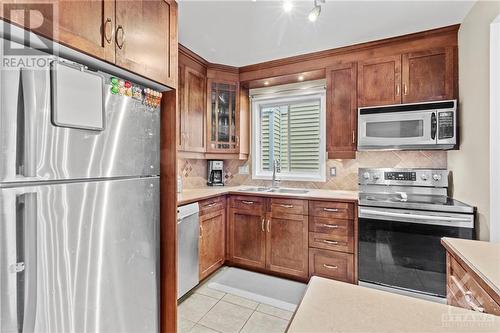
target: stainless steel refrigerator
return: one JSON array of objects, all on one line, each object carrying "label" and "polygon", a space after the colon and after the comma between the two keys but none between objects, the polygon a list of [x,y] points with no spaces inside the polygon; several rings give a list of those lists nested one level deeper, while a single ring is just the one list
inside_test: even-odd
[{"label": "stainless steel refrigerator", "polygon": [[144,104],[144,86],[118,80],[96,68],[90,69],[73,62],[41,54],[51,62],[47,68],[5,68],[0,71],[0,294],[0,332],[158,332],[159,284],[159,155],[160,109]]}]

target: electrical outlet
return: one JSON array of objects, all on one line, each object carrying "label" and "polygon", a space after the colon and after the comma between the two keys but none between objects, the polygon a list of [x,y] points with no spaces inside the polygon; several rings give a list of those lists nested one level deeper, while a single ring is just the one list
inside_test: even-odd
[{"label": "electrical outlet", "polygon": [[248,175],[249,173],[249,166],[247,165],[243,165],[238,168],[238,173],[244,175]]},{"label": "electrical outlet", "polygon": [[331,167],[330,170],[330,176],[335,177],[336,175],[336,167]]}]

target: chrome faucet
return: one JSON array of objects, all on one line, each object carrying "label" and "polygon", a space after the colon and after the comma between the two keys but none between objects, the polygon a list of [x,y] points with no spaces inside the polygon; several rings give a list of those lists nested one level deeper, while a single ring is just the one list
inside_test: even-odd
[{"label": "chrome faucet", "polygon": [[280,180],[277,180],[276,177],[276,173],[280,171],[280,167],[279,162],[278,160],[274,160],[273,162],[273,166],[272,183],[272,188],[279,188]]}]

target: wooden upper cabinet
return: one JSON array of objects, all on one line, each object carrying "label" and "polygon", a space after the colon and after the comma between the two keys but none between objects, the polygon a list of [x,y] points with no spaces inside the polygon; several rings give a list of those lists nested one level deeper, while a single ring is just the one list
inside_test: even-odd
[{"label": "wooden upper cabinet", "polygon": [[327,151],[329,159],[344,159],[355,158],[357,129],[357,68],[356,63],[347,63],[330,67],[326,69],[327,87],[327,110],[326,114],[327,128]]},{"label": "wooden upper cabinet", "polygon": [[181,83],[182,99],[180,109],[180,129],[181,133],[180,138],[181,143],[180,150],[191,152],[205,152],[205,141],[206,137],[205,132],[206,102],[206,77],[204,74],[186,66],[183,71],[183,78]]},{"label": "wooden upper cabinet", "polygon": [[200,280],[203,279],[223,265],[225,258],[225,210],[223,206],[222,209],[200,215],[200,240],[199,255],[200,259],[199,266],[199,276]]},{"label": "wooden upper cabinet", "polygon": [[116,1],[116,22],[115,26],[116,60],[117,65],[171,87],[176,88],[177,71],[177,3],[173,0],[143,0],[141,1]]},{"label": "wooden upper cabinet", "polygon": [[401,55],[397,55],[380,58],[361,61],[358,64],[358,102],[359,106],[372,106],[396,104],[401,103]]},{"label": "wooden upper cabinet", "polygon": [[403,103],[409,103],[448,99],[454,98],[454,51],[452,47],[446,48],[440,48],[417,52],[407,53],[403,55],[403,61],[402,65],[403,71]]}]

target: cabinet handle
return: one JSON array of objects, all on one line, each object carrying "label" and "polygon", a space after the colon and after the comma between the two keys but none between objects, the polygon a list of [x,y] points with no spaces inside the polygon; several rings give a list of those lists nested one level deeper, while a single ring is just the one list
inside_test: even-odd
[{"label": "cabinet handle", "polygon": [[323,208],[324,211],[329,212],[337,212],[340,210],[336,208]]},{"label": "cabinet handle", "polygon": [[335,228],[335,229],[338,228],[338,225],[328,224],[324,223],[326,224],[322,224],[323,227],[332,228],[332,229]]},{"label": "cabinet handle", "polygon": [[327,244],[337,245],[338,243],[337,241],[323,240],[322,241]]},{"label": "cabinet handle", "polygon": [[213,207],[218,203],[214,202],[209,204],[205,207],[209,208]]},{"label": "cabinet handle", "polygon": [[355,144],[355,131],[352,131],[352,143]]},{"label": "cabinet handle", "polygon": [[484,308],[476,304],[474,297],[472,295],[471,291],[467,291],[464,296],[465,300],[472,310],[479,312],[484,312]]},{"label": "cabinet handle", "polygon": [[270,230],[270,219],[268,219],[267,222],[267,231],[269,234]]},{"label": "cabinet handle", "polygon": [[239,137],[240,136],[236,135],[236,147],[240,146],[239,145]]},{"label": "cabinet handle", "polygon": [[264,226],[265,222],[265,218],[262,218],[261,224],[261,228],[262,232],[265,232]]},{"label": "cabinet handle", "polygon": [[406,84],[403,84],[403,94],[406,95],[407,95],[408,91],[408,88]]},{"label": "cabinet handle", "polygon": [[323,264],[323,267],[329,269],[337,269],[338,267],[339,266],[333,265]]},{"label": "cabinet handle", "polygon": [[242,203],[249,205],[251,205],[255,202],[252,201],[242,200]]},{"label": "cabinet handle", "polygon": [[203,238],[203,228],[201,224],[200,225],[200,239]]},{"label": "cabinet handle", "polygon": [[[116,30],[116,43],[119,49],[122,49],[125,41],[125,33],[123,27],[120,25],[119,24]],[[121,30],[121,34],[120,32]]]},{"label": "cabinet handle", "polygon": [[[111,28],[112,28],[112,22],[111,18],[107,17],[105,22],[104,25],[104,29],[103,34],[105,39],[108,44],[111,44],[113,32]],[[110,36],[108,33],[108,27],[110,27]]]},{"label": "cabinet handle", "polygon": [[294,206],[290,204],[280,204],[281,207],[286,208],[293,208]]},{"label": "cabinet handle", "polygon": [[400,84],[396,85],[396,96],[399,96],[400,94],[400,85],[398,85]]}]

